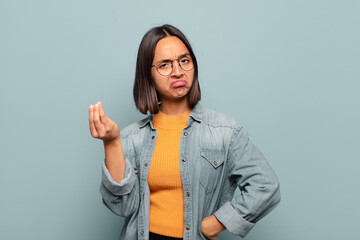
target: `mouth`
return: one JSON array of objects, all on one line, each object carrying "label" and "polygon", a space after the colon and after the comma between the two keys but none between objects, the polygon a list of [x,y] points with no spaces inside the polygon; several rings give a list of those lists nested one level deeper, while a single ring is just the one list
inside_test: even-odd
[{"label": "mouth", "polygon": [[184,80],[177,80],[173,82],[172,81],[171,86],[172,88],[176,88],[186,86],[186,83],[188,83]]}]

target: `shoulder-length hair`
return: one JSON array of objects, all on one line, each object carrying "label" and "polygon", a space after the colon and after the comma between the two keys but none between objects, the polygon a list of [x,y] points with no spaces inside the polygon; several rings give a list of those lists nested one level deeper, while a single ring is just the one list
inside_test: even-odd
[{"label": "shoulder-length hair", "polygon": [[192,85],[187,95],[188,103],[192,107],[201,99],[201,93],[198,78],[198,67],[196,59],[190,44],[183,33],[179,30],[171,25],[166,24],[162,26],[152,28],[145,34],[140,44],[137,57],[135,79],[133,91],[134,100],[137,107],[141,113],[146,114],[148,111],[153,114],[157,113],[159,110],[159,96],[156,90],[154,82],[151,75],[151,68],[155,52],[155,49],[158,41],[169,36],[175,36],[183,42],[187,48],[190,54],[194,64],[194,77]]}]

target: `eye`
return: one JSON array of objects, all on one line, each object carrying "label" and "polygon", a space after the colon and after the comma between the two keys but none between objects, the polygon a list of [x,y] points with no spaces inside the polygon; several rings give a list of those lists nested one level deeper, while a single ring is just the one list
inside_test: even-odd
[{"label": "eye", "polygon": [[186,57],[185,57],[180,60],[181,64],[188,64],[190,61],[190,59]]},{"label": "eye", "polygon": [[166,62],[161,64],[157,67],[160,68],[166,68],[170,65]]},{"label": "eye", "polygon": [[158,67],[156,68],[161,69],[166,69],[171,67],[171,62],[169,61],[163,61],[159,63],[158,62]]}]

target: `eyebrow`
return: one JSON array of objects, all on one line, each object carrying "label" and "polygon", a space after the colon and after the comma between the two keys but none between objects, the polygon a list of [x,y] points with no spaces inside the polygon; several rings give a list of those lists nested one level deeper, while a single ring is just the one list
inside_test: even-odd
[{"label": "eyebrow", "polygon": [[[169,61],[172,61],[172,59],[164,59],[157,61],[156,64]],[[190,55],[190,53],[185,53],[181,55],[176,59],[179,59],[185,56]]]}]

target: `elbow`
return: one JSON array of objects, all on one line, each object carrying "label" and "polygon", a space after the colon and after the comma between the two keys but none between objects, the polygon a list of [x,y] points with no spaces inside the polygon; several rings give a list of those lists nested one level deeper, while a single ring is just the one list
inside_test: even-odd
[{"label": "elbow", "polygon": [[[103,200],[103,204],[113,213],[118,216],[125,217],[125,218],[130,216],[134,213],[136,209],[134,205],[133,204],[131,205],[130,206],[123,203],[117,203],[111,202],[107,203],[104,198]],[[135,200],[134,202],[136,202]],[[123,206],[124,205],[126,206]]]},{"label": "elbow", "polygon": [[280,203],[281,199],[280,188],[280,184],[276,177],[274,180],[261,187],[261,192],[263,193],[263,197],[262,200],[268,208],[272,209],[274,208]]},{"label": "elbow", "polygon": [[276,199],[276,205],[278,205],[280,203],[281,199],[280,186],[279,182],[278,182],[275,192],[275,197],[276,195],[275,201]]},{"label": "elbow", "polygon": [[270,190],[271,192],[271,200],[273,207],[277,206],[280,202],[281,201],[280,184],[278,180],[276,178],[276,180],[272,185]]},{"label": "elbow", "polygon": [[124,217],[128,217],[129,216],[135,212],[139,203],[139,197],[136,193],[136,192],[129,193],[128,195],[120,196],[115,195],[108,190],[103,184],[101,184],[100,189],[100,193],[102,197],[102,201],[105,206],[112,212],[116,215]]},{"label": "elbow", "polygon": [[119,212],[120,209],[119,208],[115,208],[109,204],[108,205],[104,199],[102,199],[103,204],[114,214],[118,216],[123,216],[123,214],[120,210]]}]

